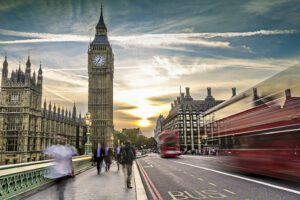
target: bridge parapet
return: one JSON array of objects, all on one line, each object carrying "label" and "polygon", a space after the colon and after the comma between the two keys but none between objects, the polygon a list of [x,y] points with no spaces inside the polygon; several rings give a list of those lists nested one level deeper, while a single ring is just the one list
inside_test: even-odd
[{"label": "bridge parapet", "polygon": [[[55,181],[44,177],[50,172],[50,167],[54,164],[52,160],[46,160],[44,161],[40,161],[25,163],[0,166],[0,199],[8,199],[13,198],[30,191],[34,189],[38,189],[38,188]],[[91,167],[91,156],[76,156],[78,157],[73,157],[73,161],[75,173],[76,174]]]}]

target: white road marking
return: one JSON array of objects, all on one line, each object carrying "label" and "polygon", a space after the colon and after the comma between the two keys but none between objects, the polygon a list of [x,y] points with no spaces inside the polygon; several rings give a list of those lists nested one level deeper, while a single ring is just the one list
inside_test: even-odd
[{"label": "white road marking", "polygon": [[184,171],[183,173],[186,174],[188,173]]},{"label": "white road marking", "polygon": [[152,165],[148,165],[146,166],[142,166],[145,168],[154,167]]},{"label": "white road marking", "polygon": [[195,176],[191,174],[190,176],[193,177]]},{"label": "white road marking", "polygon": [[237,194],[229,190],[226,189],[222,189],[225,191],[231,194]]},{"label": "white road marking", "polygon": [[189,166],[205,170],[217,173],[228,176],[244,180],[255,183],[270,187],[281,190],[289,192],[300,195],[300,191],[291,189],[276,185],[252,179],[236,175],[225,172],[208,168],[195,165],[187,163],[175,161],[173,161],[173,162]]},{"label": "white road marking", "polygon": [[203,181],[203,179],[201,178],[197,178],[198,180]]},{"label": "white road marking", "polygon": [[211,185],[216,187],[216,184],[212,183],[208,183]]}]

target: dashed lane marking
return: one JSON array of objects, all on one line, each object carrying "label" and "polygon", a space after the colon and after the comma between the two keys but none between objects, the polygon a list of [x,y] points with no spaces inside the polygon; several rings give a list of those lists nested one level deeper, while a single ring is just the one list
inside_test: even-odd
[{"label": "dashed lane marking", "polygon": [[255,183],[266,186],[281,190],[296,194],[300,195],[300,191],[291,189],[268,183],[256,180],[253,179],[240,176],[221,171],[199,166],[177,161],[173,161],[173,162],[188,166],[205,170],[217,173],[228,176],[236,178],[247,181]]},{"label": "dashed lane marking", "polygon": [[198,180],[203,181],[203,179],[201,178],[197,178]]},{"label": "dashed lane marking", "polygon": [[222,189],[225,191],[231,194],[237,194],[229,190],[226,189]]},{"label": "dashed lane marking", "polygon": [[190,176],[193,177],[195,176],[191,174]]},{"label": "dashed lane marking", "polygon": [[216,187],[217,185],[213,183],[210,183],[208,184]]}]

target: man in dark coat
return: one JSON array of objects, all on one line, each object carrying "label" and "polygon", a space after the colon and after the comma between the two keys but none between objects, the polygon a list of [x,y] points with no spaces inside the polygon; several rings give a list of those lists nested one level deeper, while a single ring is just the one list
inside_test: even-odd
[{"label": "man in dark coat", "polygon": [[101,147],[101,144],[98,144],[98,146],[94,153],[94,160],[97,164],[97,170],[98,176],[101,172],[101,166],[103,159],[104,155],[104,151]]},{"label": "man in dark coat", "polygon": [[104,157],[105,163],[106,165],[105,170],[108,171],[110,170],[110,166],[112,162],[113,152],[111,147],[110,149],[107,145],[104,150]]},{"label": "man in dark coat", "polygon": [[125,147],[122,152],[122,158],[126,168],[127,172],[127,188],[131,189],[132,188],[131,183],[132,167],[134,159],[135,161],[135,156],[133,147],[131,146],[130,141],[126,141],[125,143]]}]

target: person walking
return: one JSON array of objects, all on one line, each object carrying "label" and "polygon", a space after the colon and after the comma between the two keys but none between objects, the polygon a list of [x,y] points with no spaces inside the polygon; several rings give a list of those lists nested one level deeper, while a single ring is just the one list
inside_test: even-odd
[{"label": "person walking", "polygon": [[133,160],[135,160],[135,155],[133,147],[131,147],[130,141],[126,141],[125,143],[125,147],[123,151],[122,152],[122,157],[124,164],[126,168],[127,174],[127,188],[131,189],[132,188],[131,183],[132,170]]},{"label": "person walking", "polygon": [[117,163],[118,170],[119,172],[119,167],[121,160],[121,147],[122,146],[118,145],[115,150],[115,159]]},{"label": "person walking", "polygon": [[101,172],[101,166],[103,159],[103,152],[104,152],[102,148],[101,149],[101,145],[102,144],[98,143],[98,146],[95,152],[94,153],[94,160],[97,164],[97,174],[99,175]]},{"label": "person walking", "polygon": [[110,170],[110,166],[112,162],[112,158],[113,154],[112,149],[110,147],[106,146],[105,148],[104,157],[105,162],[106,166],[105,165],[105,170],[108,171]]},{"label": "person walking", "polygon": [[66,141],[67,141],[66,137],[64,136],[57,135],[56,137],[57,145],[53,145],[45,150],[44,153],[54,160],[54,165],[50,167],[49,173],[45,174],[45,178],[51,179],[57,181],[57,199],[62,200],[64,200],[64,194],[67,182],[66,180],[69,176],[70,177],[74,176],[74,168],[72,158],[73,156],[77,155],[77,151],[74,147],[70,145],[66,145]]}]

